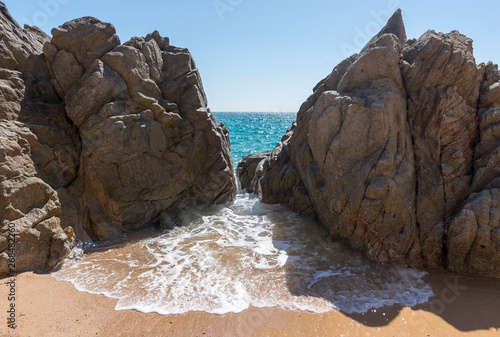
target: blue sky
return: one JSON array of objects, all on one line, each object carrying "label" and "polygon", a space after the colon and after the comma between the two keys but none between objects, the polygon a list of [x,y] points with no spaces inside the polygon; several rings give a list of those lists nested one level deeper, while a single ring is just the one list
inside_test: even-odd
[{"label": "blue sky", "polygon": [[416,38],[429,29],[447,33],[452,30],[457,30],[473,39],[477,63],[490,60],[500,64],[500,53],[498,15],[500,11],[500,1],[469,1],[365,0],[352,2],[333,0],[183,0],[142,1],[48,0],[4,0],[14,18],[21,24],[25,23],[37,25],[49,34],[52,28],[72,19],[83,16],[92,16],[114,24],[123,43],[133,36],[144,36],[155,30],[169,37],[172,45],[189,48],[199,68],[212,111],[253,111],[294,112],[308,96],[316,83],[330,73],[336,64],[359,49],[382,26],[388,15],[398,8],[402,9],[408,37]]}]

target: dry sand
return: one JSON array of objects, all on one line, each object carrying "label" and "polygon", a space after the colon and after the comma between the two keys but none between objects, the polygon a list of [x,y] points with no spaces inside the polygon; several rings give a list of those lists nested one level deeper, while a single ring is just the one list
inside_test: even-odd
[{"label": "dry sand", "polygon": [[433,270],[425,279],[432,285],[435,295],[430,302],[413,308],[399,307],[382,308],[363,315],[352,315],[334,311],[323,314],[277,309],[267,309],[251,308],[239,314],[213,315],[202,312],[166,316],[129,311],[114,311],[116,300],[100,295],[94,295],[76,291],[70,283],[56,281],[50,274],[24,273],[16,276],[16,316],[17,330],[8,329],[6,323],[9,307],[8,294],[10,287],[6,284],[10,279],[3,279],[0,291],[0,311],[4,317],[0,329],[1,336],[147,336],[309,336],[473,336],[500,336],[500,280],[484,279],[461,276]]}]

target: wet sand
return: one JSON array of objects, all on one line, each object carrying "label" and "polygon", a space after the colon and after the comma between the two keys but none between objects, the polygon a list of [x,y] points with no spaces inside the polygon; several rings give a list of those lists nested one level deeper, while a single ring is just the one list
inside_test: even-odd
[{"label": "wet sand", "polygon": [[10,279],[2,279],[0,290],[0,310],[1,316],[0,336],[188,336],[362,336],[500,336],[500,280],[486,279],[461,276],[440,271],[432,271],[425,279],[432,286],[435,296],[427,303],[411,308],[394,307],[382,308],[363,314],[346,314],[336,310],[321,314],[273,308],[269,309],[251,308],[239,314],[218,315],[196,312],[180,315],[170,315],[146,314],[135,311],[115,311],[116,300],[104,296],[79,292],[69,283],[56,281],[50,274],[24,273],[16,276],[16,316],[17,330],[8,329],[6,322],[9,305],[8,296],[10,287],[6,284]]}]

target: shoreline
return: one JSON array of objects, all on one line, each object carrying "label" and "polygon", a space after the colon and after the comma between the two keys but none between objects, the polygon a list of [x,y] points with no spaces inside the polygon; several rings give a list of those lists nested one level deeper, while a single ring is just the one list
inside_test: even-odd
[{"label": "shoreline", "polygon": [[0,307],[3,313],[8,309],[9,303],[7,299],[9,287],[6,283],[11,278],[16,278],[16,317],[18,329],[8,329],[3,318],[0,335],[15,336],[165,336],[338,336],[366,335],[389,336],[439,336],[460,335],[491,336],[500,334],[500,280],[458,275],[439,270],[431,270],[424,280],[430,284],[435,294],[428,302],[411,308],[397,306],[381,308],[362,314],[348,314],[335,310],[322,314],[273,308],[250,308],[242,312],[222,315],[194,312],[178,315],[147,314],[132,310],[116,311],[115,307],[117,300],[100,295],[96,295],[77,291],[71,283],[58,281],[49,274],[24,273],[2,280]]}]

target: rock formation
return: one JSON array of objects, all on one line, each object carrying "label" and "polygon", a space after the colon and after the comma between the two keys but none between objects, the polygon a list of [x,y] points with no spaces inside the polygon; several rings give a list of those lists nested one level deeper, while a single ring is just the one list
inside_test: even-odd
[{"label": "rock formation", "polygon": [[[4,4],[0,4],[0,172],[0,276],[12,270],[17,271],[32,270],[40,268],[52,268],[69,253],[75,239],[72,228],[68,223],[63,230],[60,224],[61,204],[55,189],[68,185],[76,178],[79,162],[79,143],[78,134],[65,115],[64,106],[59,99],[51,83],[50,74],[42,54],[42,46],[50,38],[39,30],[33,27],[23,30],[9,14]],[[12,236],[11,228],[15,228],[15,237]],[[9,265],[13,261],[16,265]]]},{"label": "rock formation", "polygon": [[134,38],[121,46],[113,25],[88,17],[71,21],[52,30],[53,39],[44,45],[44,52],[54,76],[53,84],[64,99],[67,114],[79,131],[82,144],[79,184],[82,195],[81,216],[85,231],[93,237],[104,239],[112,237],[123,231],[144,227],[169,208],[182,208],[187,206],[219,204],[231,200],[235,190],[228,134],[224,126],[215,119],[208,109],[199,73],[188,50],[171,46],[168,39],[155,32],[144,38]]},{"label": "rock formation", "polygon": [[244,156],[238,165],[236,169],[236,176],[240,183],[240,188],[247,191],[249,193],[253,193],[259,179],[255,179],[256,175],[256,171],[258,171],[258,166],[262,161],[270,156],[272,151],[266,151],[259,153],[254,153]]},{"label": "rock formation", "polygon": [[53,29],[51,38],[36,27],[21,28],[8,12],[4,4],[0,2],[0,142],[0,183],[2,187],[0,203],[0,274],[7,273],[7,239],[9,224],[15,223],[18,238],[16,248],[16,271],[53,267],[68,253],[75,239],[110,239],[127,231],[147,226],[186,207],[226,203],[233,198],[236,190],[228,131],[209,111],[200,75],[188,50],[172,46],[157,31],[144,38],[133,38],[122,45],[113,26],[91,17],[76,19]]},{"label": "rock formation", "polygon": [[6,274],[12,269],[18,271],[42,268],[52,269],[62,258],[69,254],[75,238],[72,228],[69,226],[63,231],[60,225],[61,206],[56,191],[38,177],[34,163],[30,156],[38,138],[20,122],[14,121],[0,120],[0,206],[2,218],[2,225],[0,237],[0,274]]},{"label": "rock formation", "polygon": [[380,261],[401,261],[413,267],[445,266],[451,271],[500,278],[500,73],[497,66],[490,63],[477,65],[473,56],[472,40],[455,31],[445,34],[428,31],[418,39],[407,40],[399,9],[383,29],[359,53],[343,61],[313,89],[314,93],[301,106],[295,123],[262,166],[258,189],[262,202],[289,204],[295,211],[316,215],[332,234],[344,239],[356,248],[365,251],[370,258]]}]

